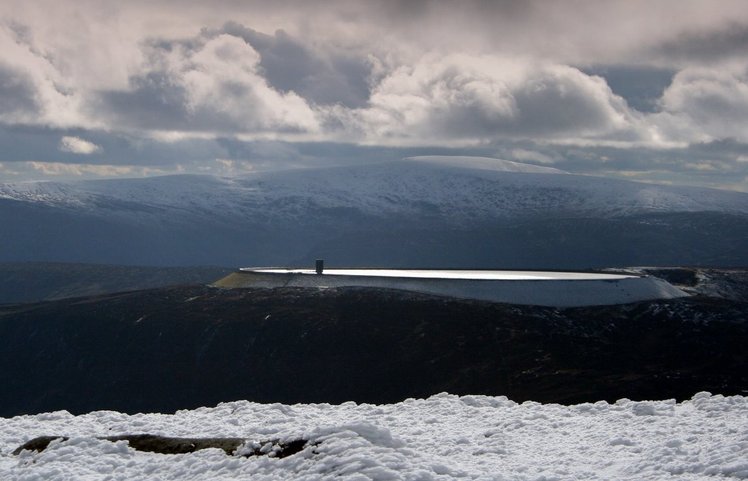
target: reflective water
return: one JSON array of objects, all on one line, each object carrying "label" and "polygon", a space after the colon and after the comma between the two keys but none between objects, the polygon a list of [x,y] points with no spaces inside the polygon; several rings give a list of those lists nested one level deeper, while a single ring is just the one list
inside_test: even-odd
[{"label": "reflective water", "polygon": [[[432,270],[388,269],[325,269],[324,275],[364,276],[387,277],[414,278],[451,279],[490,280],[612,280],[636,277],[632,275],[596,273],[566,272],[529,271],[493,270]],[[252,268],[248,267],[240,270],[262,273],[287,273],[317,275],[314,269],[253,268]]]}]

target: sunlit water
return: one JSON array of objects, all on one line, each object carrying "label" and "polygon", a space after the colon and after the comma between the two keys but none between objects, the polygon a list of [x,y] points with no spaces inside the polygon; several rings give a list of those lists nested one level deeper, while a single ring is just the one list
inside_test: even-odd
[{"label": "sunlit water", "polygon": [[[411,278],[448,279],[483,280],[614,280],[637,277],[632,275],[593,273],[565,272],[526,271],[482,270],[425,270],[381,269],[324,269],[324,275],[363,276]],[[316,275],[316,271],[312,269],[253,268],[245,268],[241,270],[262,273],[295,274],[312,274]]]}]

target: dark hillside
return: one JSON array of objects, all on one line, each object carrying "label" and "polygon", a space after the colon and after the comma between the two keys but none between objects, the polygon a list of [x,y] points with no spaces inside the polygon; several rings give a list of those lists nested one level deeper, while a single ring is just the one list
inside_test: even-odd
[{"label": "dark hillside", "polygon": [[179,285],[211,283],[232,271],[228,268],[204,266],[186,267],[157,267],[45,262],[20,262],[16,263],[0,263],[0,303],[18,303],[60,299],[70,297],[89,296],[106,293]]},{"label": "dark hillside", "polygon": [[0,414],[4,416],[64,409],[77,413],[100,409],[165,412],[239,399],[270,402],[390,402],[442,392],[505,395],[515,400],[570,403],[601,400],[687,398],[702,390],[729,395],[748,391],[748,302],[703,297],[615,306],[564,309],[494,304],[419,295],[401,291],[353,288],[320,290],[289,289],[227,290],[205,287],[174,287],[34,304],[0,306]]}]

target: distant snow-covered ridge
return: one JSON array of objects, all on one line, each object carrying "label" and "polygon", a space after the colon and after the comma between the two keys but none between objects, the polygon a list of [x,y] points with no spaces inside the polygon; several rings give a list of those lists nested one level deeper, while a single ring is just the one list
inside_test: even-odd
[{"label": "distant snow-covered ridge", "polygon": [[566,174],[556,169],[494,159],[429,156],[408,158],[402,161],[342,167],[256,173],[234,178],[190,175],[169,176],[140,179],[98,180],[62,182],[39,182],[0,184],[0,198],[35,204],[116,216],[204,216],[231,220],[262,219],[271,222],[304,218],[311,211],[346,209],[373,216],[403,215],[432,216],[459,225],[481,220],[553,216],[578,217],[611,217],[653,213],[686,212],[719,212],[748,214],[748,194],[710,189],[646,184],[614,179]]},{"label": "distant snow-covered ridge", "polygon": [[[620,400],[613,404],[602,402],[569,406],[531,402],[517,404],[504,397],[437,395],[427,399],[410,399],[391,405],[345,404],[260,404],[243,401],[220,404],[216,407],[179,411],[175,414],[123,414],[106,410],[74,417],[65,411],[0,419],[0,473],[5,481],[36,479],[55,481],[68,479],[187,480],[283,480],[298,479],[403,480],[407,479],[436,480],[468,479],[477,480],[596,479],[639,480],[688,479],[745,479],[748,475],[748,399],[743,396],[724,397],[701,392],[686,402]],[[262,456],[246,458],[229,456],[215,448],[189,454],[169,455],[134,451],[123,441],[115,443],[94,438],[144,432],[177,437],[239,437],[254,441],[273,439],[311,441],[302,451],[282,459]],[[70,440],[53,443],[42,453],[24,452],[17,456],[10,453],[27,440],[42,435],[66,435]]]},{"label": "distant snow-covered ridge", "polygon": [[408,157],[402,160],[409,161],[426,163],[430,164],[481,170],[487,170],[501,172],[530,173],[563,174],[569,173],[555,168],[535,165],[500,159],[486,157],[464,156],[418,156]]}]

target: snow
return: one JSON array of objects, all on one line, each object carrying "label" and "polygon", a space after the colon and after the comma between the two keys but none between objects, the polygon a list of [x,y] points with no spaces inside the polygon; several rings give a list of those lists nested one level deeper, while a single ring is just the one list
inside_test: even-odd
[{"label": "snow", "polygon": [[[324,275],[363,276],[412,278],[427,279],[453,279],[476,280],[605,280],[617,280],[638,277],[632,275],[574,272],[517,271],[501,270],[433,270],[401,269],[324,269]],[[239,269],[245,271],[264,273],[316,275],[316,270],[312,269],[255,268],[249,267]]]},{"label": "snow", "polygon": [[567,172],[554,168],[535,165],[487,157],[465,156],[438,156],[418,156],[408,157],[404,159],[406,161],[419,162],[456,167],[464,167],[472,169],[489,170],[503,172],[538,173],[557,174],[567,174]]},{"label": "snow", "polygon": [[[569,480],[669,480],[748,479],[748,398],[741,396],[726,397],[701,393],[680,404],[671,400],[635,402],[623,399],[613,404],[601,402],[567,406],[529,402],[517,404],[504,397],[437,395],[427,399],[410,399],[391,405],[372,405],[349,402],[339,405],[318,404],[304,405],[260,404],[244,401],[220,404],[216,407],[179,411],[174,414],[123,414],[104,410],[74,417],[65,411],[4,419],[0,417],[0,479],[11,481],[110,480],[326,480]],[[287,458],[230,456],[215,448],[189,454],[167,455],[134,451],[124,442],[105,442],[94,437],[144,433],[181,437],[243,437],[250,441],[307,439],[314,444]],[[43,453],[10,454],[16,447],[33,437],[52,434],[70,436],[68,441],[52,443]]]},{"label": "snow", "polygon": [[277,172],[259,172],[232,178],[192,175],[165,176],[142,179],[123,179],[56,182],[32,182],[0,184],[0,198],[87,211],[105,216],[116,215],[141,219],[149,215],[167,219],[200,215],[210,219],[226,219],[230,222],[240,222],[244,219],[275,221],[302,219],[313,209],[348,209],[375,216],[398,215],[422,217],[429,214],[456,225],[483,220],[537,217],[610,217],[647,213],[716,211],[748,214],[748,194],[710,189],[647,184],[599,177],[565,174],[550,168],[494,159],[429,156],[398,161],[330,168],[303,169]]}]

